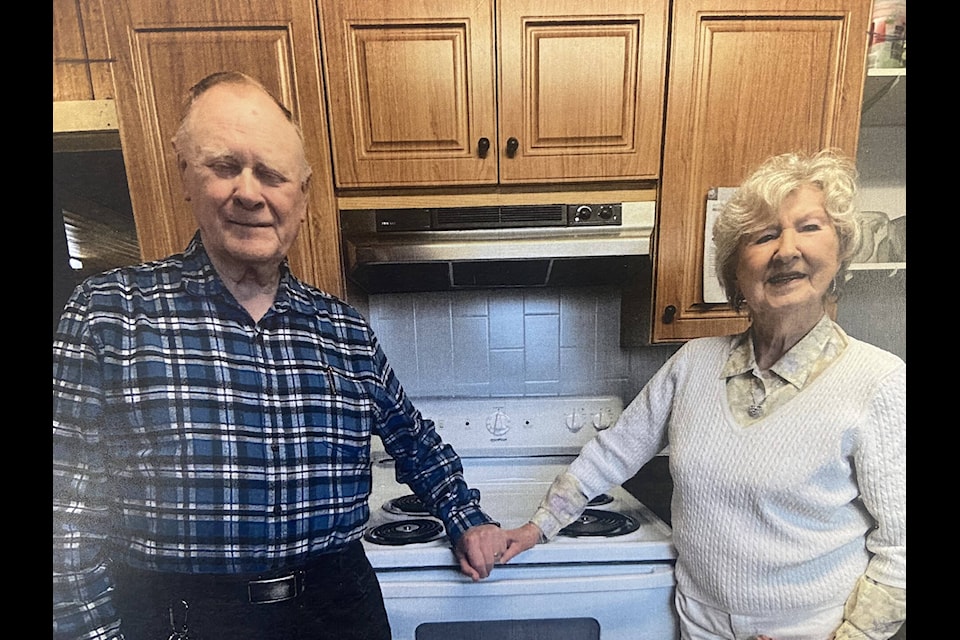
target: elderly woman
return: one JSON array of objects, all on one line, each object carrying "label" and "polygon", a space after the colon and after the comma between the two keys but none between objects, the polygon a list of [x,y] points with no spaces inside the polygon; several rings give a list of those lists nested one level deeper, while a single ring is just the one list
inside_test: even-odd
[{"label": "elderly woman", "polygon": [[771,158],[743,183],[721,213],[714,230],[719,278],[732,305],[748,311],[752,324],[742,335],[695,339],[683,345],[625,409],[617,425],[599,434],[555,481],[528,525],[506,532],[510,545],[502,561],[554,536],[581,513],[589,499],[632,477],[655,453],[670,445],[670,469],[674,484],[672,510],[677,562],[677,611],[683,640],[741,640],[766,636],[775,640],[880,639],[892,637],[905,619],[905,363],[896,356],[847,335],[828,314],[859,240],[856,212],[857,178],[853,163],[829,150],[812,155],[788,154]]}]

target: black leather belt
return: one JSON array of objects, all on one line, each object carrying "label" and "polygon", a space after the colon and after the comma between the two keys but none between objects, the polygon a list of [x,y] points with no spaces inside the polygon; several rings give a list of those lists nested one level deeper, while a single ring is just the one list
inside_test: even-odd
[{"label": "black leather belt", "polygon": [[248,601],[253,604],[266,604],[280,602],[297,598],[305,589],[305,571],[299,570],[284,576],[266,579],[252,580],[247,582]]},{"label": "black leather belt", "polygon": [[152,594],[143,593],[146,598],[162,594],[175,600],[195,598],[218,593],[236,601],[258,604],[279,603],[297,598],[306,590],[308,574],[339,570],[352,555],[363,554],[361,542],[355,541],[338,551],[316,557],[299,568],[268,574],[240,576],[201,574],[174,574],[133,569],[129,567],[118,568],[118,577],[129,587],[140,591],[150,589]]}]

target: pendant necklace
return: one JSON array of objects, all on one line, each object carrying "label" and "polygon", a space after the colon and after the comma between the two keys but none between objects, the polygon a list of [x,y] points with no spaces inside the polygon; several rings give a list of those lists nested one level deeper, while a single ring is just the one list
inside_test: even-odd
[{"label": "pendant necklace", "polygon": [[762,406],[766,399],[766,395],[761,399],[757,402],[755,393],[755,389],[753,395],[754,402],[747,407],[747,413],[749,417],[755,419],[761,416],[763,412],[763,408]]},{"label": "pendant necklace", "polygon": [[[763,414],[764,410],[763,405],[768,398],[771,392],[783,385],[783,381],[777,377],[773,379],[773,387],[768,393],[765,378],[762,374],[755,377],[753,381],[755,383],[752,387],[751,394],[753,402],[746,409],[748,416],[753,419],[757,419]],[[760,387],[759,391],[762,395],[758,400],[757,395],[757,390],[756,386]]]}]

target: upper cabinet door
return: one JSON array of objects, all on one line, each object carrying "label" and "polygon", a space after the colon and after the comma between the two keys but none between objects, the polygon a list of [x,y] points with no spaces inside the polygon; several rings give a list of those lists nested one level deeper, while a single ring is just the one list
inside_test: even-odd
[{"label": "upper cabinet door", "polygon": [[659,175],[666,49],[667,3],[663,0],[618,0],[596,4],[579,0],[500,0],[498,5],[500,183],[532,183],[559,180],[565,182],[654,179]]},{"label": "upper cabinet door", "polygon": [[737,186],[755,166],[770,155],[797,150],[811,151],[836,146],[854,158],[856,153],[871,2],[863,0],[674,0],[663,166],[655,248],[654,342],[674,342],[702,336],[731,334],[745,329],[749,320],[726,304],[704,304],[703,284],[706,195],[711,187]]},{"label": "upper cabinet door", "polygon": [[336,186],[341,187],[455,186],[655,179],[658,175],[663,109],[667,4],[665,0],[614,0],[603,3],[602,11],[580,0],[420,0],[403,2],[320,0],[323,57],[327,78]]},{"label": "upper cabinet door", "polygon": [[189,3],[156,3],[121,0],[114,11],[106,12],[109,39],[115,57],[114,80],[121,140],[139,242],[144,259],[157,259],[183,250],[198,226],[184,197],[172,141],[181,114],[182,100],[191,86],[206,75],[219,70],[236,70],[255,76],[288,107],[300,123],[306,142],[306,153],[313,170],[309,211],[289,259],[297,275],[335,295],[342,292],[338,223],[332,186],[327,127],[323,106],[315,7],[311,0],[260,0],[240,3],[215,0],[194,0]]},{"label": "upper cabinet door", "polygon": [[335,175],[337,187],[466,185],[496,184],[497,178],[497,141],[495,111],[493,6],[490,0],[420,0],[413,2],[385,2],[381,0],[319,0],[322,29],[321,45],[327,81]]}]

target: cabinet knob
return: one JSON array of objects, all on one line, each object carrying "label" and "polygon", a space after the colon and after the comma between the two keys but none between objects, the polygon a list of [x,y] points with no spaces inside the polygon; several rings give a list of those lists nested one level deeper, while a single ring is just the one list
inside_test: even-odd
[{"label": "cabinet knob", "polygon": [[674,321],[677,309],[674,305],[668,305],[664,310],[662,317],[663,324],[670,324]]},{"label": "cabinet knob", "polygon": [[506,148],[506,153],[508,158],[513,158],[515,155],[519,147],[519,141],[515,137],[511,137],[507,139]]},{"label": "cabinet knob", "polygon": [[478,156],[481,158],[485,158],[490,148],[490,143],[489,139],[485,137],[481,137],[478,142],[477,147]]}]

